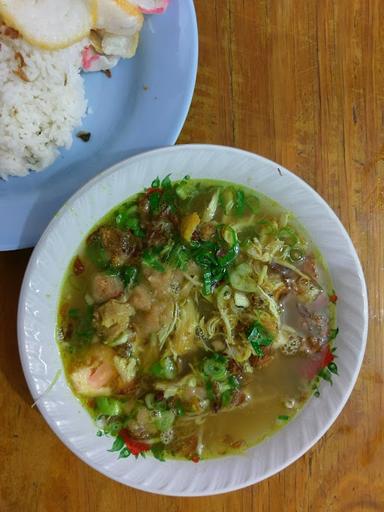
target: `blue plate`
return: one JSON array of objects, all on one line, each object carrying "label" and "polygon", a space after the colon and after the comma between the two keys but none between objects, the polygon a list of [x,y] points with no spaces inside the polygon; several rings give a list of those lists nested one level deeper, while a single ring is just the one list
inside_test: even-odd
[{"label": "blue plate", "polygon": [[137,54],[133,59],[122,61],[114,68],[110,80],[102,73],[85,74],[86,97],[93,113],[84,118],[82,130],[91,132],[91,140],[86,144],[75,136],[72,147],[68,150],[62,150],[60,156],[52,166],[40,173],[34,173],[22,178],[11,178],[7,181],[0,180],[0,250],[10,250],[34,246],[52,217],[70,195],[91,178],[107,167],[132,155],[152,148],[174,144],[185,121],[193,94],[197,68],[198,42],[196,16],[192,0],[172,0],[166,13],[146,17]]}]

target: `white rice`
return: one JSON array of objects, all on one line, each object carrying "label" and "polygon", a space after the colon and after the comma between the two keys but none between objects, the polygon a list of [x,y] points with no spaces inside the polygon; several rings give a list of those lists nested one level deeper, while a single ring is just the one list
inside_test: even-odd
[{"label": "white rice", "polygon": [[[59,154],[58,147],[71,147],[73,129],[81,124],[81,120],[86,111],[86,103],[83,80],[80,75],[81,51],[85,44],[84,42],[62,50],[49,52],[32,47],[20,38],[13,39],[5,35],[4,26],[0,26],[0,177],[6,179],[8,175],[23,176],[30,170],[40,171],[52,163]],[[17,70],[24,76],[30,81],[25,81],[16,74]],[[20,65],[22,58],[25,64]],[[17,51],[22,57],[18,56]]]}]

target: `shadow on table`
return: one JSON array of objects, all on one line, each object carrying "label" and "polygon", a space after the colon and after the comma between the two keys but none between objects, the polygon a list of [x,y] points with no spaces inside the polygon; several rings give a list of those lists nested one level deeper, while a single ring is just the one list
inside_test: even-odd
[{"label": "shadow on table", "polygon": [[[26,266],[30,255],[30,250],[25,250],[21,251],[13,251],[1,253],[0,262],[0,372],[1,376],[7,381],[10,386],[28,406],[32,404],[32,399],[27,386],[23,373],[19,357],[17,338],[17,310],[19,293],[24,272]],[[5,393],[2,389],[0,392]]]}]

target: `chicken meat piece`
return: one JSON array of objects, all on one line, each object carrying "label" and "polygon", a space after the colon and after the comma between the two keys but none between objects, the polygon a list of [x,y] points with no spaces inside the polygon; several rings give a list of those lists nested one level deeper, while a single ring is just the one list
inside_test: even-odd
[{"label": "chicken meat piece", "polygon": [[92,297],[97,304],[99,304],[120,296],[124,289],[124,285],[120,278],[116,276],[111,276],[106,274],[100,273],[94,275],[91,285],[91,293]]},{"label": "chicken meat piece", "polygon": [[94,316],[94,323],[98,332],[107,343],[115,340],[128,329],[131,317],[134,315],[135,311],[133,307],[127,302],[121,302],[115,299],[111,299],[96,309]]},{"label": "chicken meat piece", "polygon": [[193,300],[189,298],[186,301],[184,305],[180,307],[179,318],[177,322],[175,332],[170,343],[171,350],[179,356],[182,356],[189,352],[199,349],[198,341],[195,332],[198,325],[198,314],[195,306]]}]

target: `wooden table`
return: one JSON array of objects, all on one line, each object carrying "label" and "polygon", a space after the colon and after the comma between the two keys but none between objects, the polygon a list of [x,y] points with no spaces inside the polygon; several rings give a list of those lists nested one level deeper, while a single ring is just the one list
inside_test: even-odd
[{"label": "wooden table", "polygon": [[362,261],[370,293],[370,336],[362,371],[349,402],[331,429],[311,451],[286,470],[262,483],[234,493],[211,498],[185,499],[159,497],[130,489],[105,478],[76,458],[52,433],[36,409],[31,409],[31,400],[19,363],[16,338],[16,313],[19,288],[30,251],[2,253],[0,259],[0,512],[87,512],[144,511],[153,512],[270,511],[274,512],[299,511],[384,511],[383,321],[384,317],[384,41],[382,29],[384,18],[384,0],[196,0],[200,37],[200,65],[193,105],[179,143],[203,142],[232,145],[250,150],[277,161],[302,177],[318,191],[335,210],[350,233]]}]

